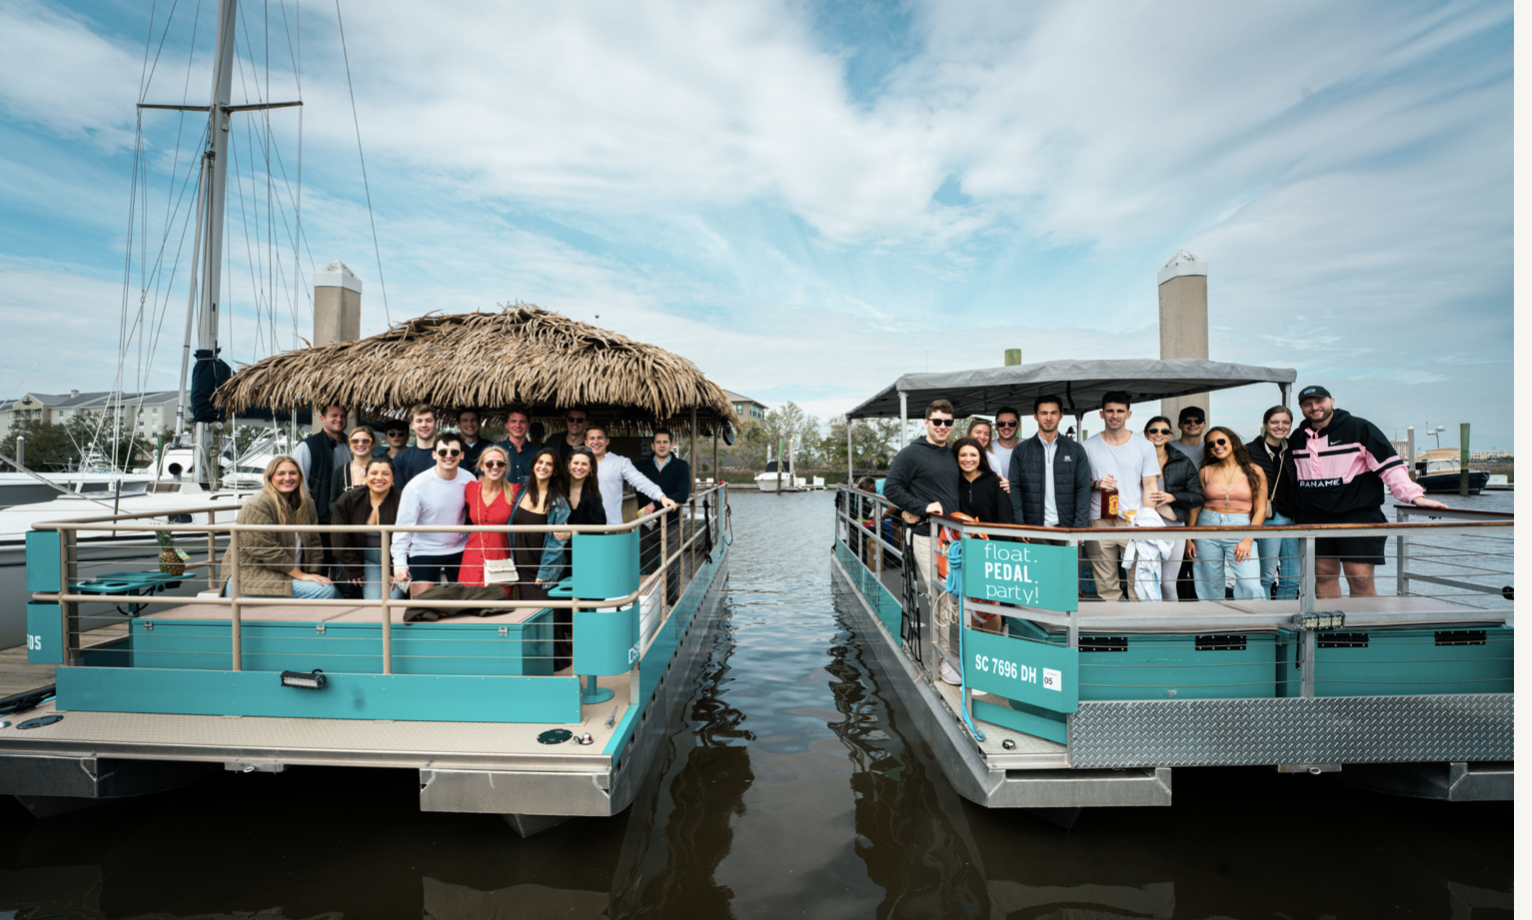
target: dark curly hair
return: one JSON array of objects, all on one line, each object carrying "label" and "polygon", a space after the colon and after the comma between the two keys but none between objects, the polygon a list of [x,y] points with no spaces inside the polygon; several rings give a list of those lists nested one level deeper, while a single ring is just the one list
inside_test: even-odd
[{"label": "dark curly hair", "polygon": [[1220,462],[1213,454],[1209,447],[1212,437],[1220,432],[1227,437],[1232,449],[1232,457],[1245,474],[1253,497],[1264,494],[1264,489],[1261,483],[1262,471],[1252,462],[1248,449],[1238,435],[1227,427],[1215,426],[1207,431],[1204,437],[1204,454],[1201,468],[1205,469]]}]

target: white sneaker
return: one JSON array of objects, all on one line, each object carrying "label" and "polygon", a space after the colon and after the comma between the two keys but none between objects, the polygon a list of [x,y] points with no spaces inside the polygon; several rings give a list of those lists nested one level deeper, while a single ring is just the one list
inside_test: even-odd
[{"label": "white sneaker", "polygon": [[962,682],[960,673],[955,669],[946,660],[942,660],[939,669],[940,678],[945,682],[952,685],[961,685]]}]

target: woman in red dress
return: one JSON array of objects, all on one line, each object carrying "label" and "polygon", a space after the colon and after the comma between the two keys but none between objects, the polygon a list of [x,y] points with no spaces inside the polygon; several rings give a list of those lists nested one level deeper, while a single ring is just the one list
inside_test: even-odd
[{"label": "woman in red dress", "polygon": [[[506,525],[510,523],[520,486],[506,481],[509,469],[508,454],[499,445],[484,448],[477,465],[483,478],[465,484],[465,500],[468,510],[469,523],[477,525]],[[484,559],[501,560],[510,558],[510,535],[506,533],[475,532],[470,534],[463,557],[459,581],[468,585],[484,585]],[[511,585],[504,588],[509,599]]]}]

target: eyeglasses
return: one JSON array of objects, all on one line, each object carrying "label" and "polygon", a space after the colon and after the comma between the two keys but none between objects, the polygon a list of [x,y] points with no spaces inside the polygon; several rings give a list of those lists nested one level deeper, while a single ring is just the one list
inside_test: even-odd
[{"label": "eyeglasses", "polygon": [[1001,428],[1014,428],[1018,426],[1019,422],[996,422],[996,427]]},{"label": "eyeglasses", "polygon": [[462,453],[462,451],[457,449],[441,449],[436,451],[436,456],[441,457],[459,457]]},{"label": "eyeglasses", "polygon": [[480,466],[486,469],[498,469],[506,467],[506,463],[502,461],[487,460],[481,462]]},{"label": "eyeglasses", "polygon": [[1208,443],[1215,446],[1229,446],[1230,442],[1225,438],[1217,438],[1209,441]]},{"label": "eyeglasses", "polygon": [[1169,435],[1172,433],[1170,429],[1166,428],[1151,428],[1147,430],[1147,434],[1158,435]]},{"label": "eyeglasses", "polygon": [[932,418],[927,421],[937,427],[950,427],[954,425],[955,421],[954,419],[946,419]]}]

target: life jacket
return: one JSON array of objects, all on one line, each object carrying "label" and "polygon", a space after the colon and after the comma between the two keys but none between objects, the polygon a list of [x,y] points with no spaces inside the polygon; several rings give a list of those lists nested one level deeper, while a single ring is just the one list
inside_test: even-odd
[{"label": "life jacket", "polygon": [[[938,534],[937,571],[938,577],[945,582],[948,577],[949,569],[949,550],[952,545],[960,541],[962,534],[958,529],[942,526]],[[976,517],[960,512],[955,512],[948,516],[966,523],[981,523]],[[982,539],[988,539],[987,535],[977,535]]]}]

